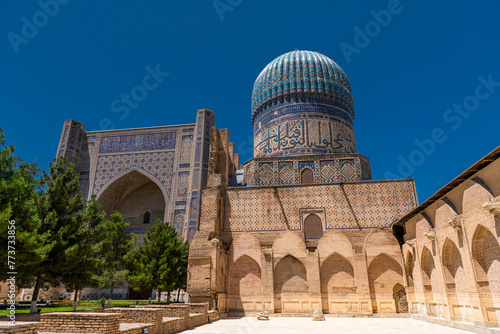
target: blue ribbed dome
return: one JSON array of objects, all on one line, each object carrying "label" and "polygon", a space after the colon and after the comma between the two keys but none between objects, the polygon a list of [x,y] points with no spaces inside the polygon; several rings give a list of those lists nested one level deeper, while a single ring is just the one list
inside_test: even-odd
[{"label": "blue ribbed dome", "polygon": [[354,111],[351,87],[347,77],[343,70],[331,59],[317,52],[305,51],[293,51],[280,56],[267,65],[255,81],[252,97],[252,124],[267,111],[283,105],[294,104],[301,100],[310,103],[318,103],[330,105],[340,108],[350,114],[354,119]]}]

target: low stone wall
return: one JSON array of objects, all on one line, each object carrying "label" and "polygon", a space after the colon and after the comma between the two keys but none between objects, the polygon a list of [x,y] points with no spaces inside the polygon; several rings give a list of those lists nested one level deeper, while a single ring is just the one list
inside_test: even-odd
[{"label": "low stone wall", "polygon": [[8,325],[8,322],[0,322],[0,333],[5,334],[9,334],[13,333],[18,334],[37,334],[38,332],[38,327],[39,323],[18,323],[14,326],[10,325]]},{"label": "low stone wall", "polygon": [[94,333],[113,334],[118,333],[120,316],[119,314],[95,313],[65,312],[55,312],[53,313],[45,313],[41,315],[41,320],[38,327],[38,332],[51,332],[74,333]]},{"label": "low stone wall", "polygon": [[70,333],[134,334],[141,334],[146,327],[150,334],[169,334],[174,333],[207,323],[210,315],[210,321],[221,319],[216,311],[208,311],[208,304],[173,304],[171,305],[148,305],[144,307],[115,308],[107,309],[102,312],[65,312],[43,313],[40,317],[40,322],[18,323],[10,325],[6,321],[0,327],[0,334],[7,334],[14,333],[29,334]]},{"label": "low stone wall", "polygon": [[124,323],[135,323],[150,324],[149,332],[152,334],[158,334],[162,333],[162,310],[155,309],[137,308],[112,308],[104,310],[106,314],[107,313],[120,314],[119,322],[123,324]]}]

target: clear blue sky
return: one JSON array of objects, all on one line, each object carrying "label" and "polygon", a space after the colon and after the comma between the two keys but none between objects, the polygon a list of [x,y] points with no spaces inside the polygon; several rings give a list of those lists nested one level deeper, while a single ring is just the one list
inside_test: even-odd
[{"label": "clear blue sky", "polygon": [[[374,180],[407,175],[415,177],[420,203],[465,169],[499,145],[500,97],[500,1],[470,2],[416,0],[334,1],[293,1],[233,0],[173,1],[163,0],[135,1],[59,0],[58,9],[54,5],[55,0],[30,1],[6,0],[0,3],[0,126],[4,127],[8,142],[15,143],[18,153],[28,160],[38,158],[41,166],[46,169],[55,155],[64,119],[72,118],[84,123],[89,131],[109,126],[125,128],[194,123],[196,109],[207,108],[215,110],[217,127],[230,129],[230,137],[245,162],[252,157],[251,142],[250,100],[254,81],[265,65],[281,54],[296,49],[318,51],[335,60],[347,73],[353,89],[356,116],[355,125],[358,152],[370,158]],[[148,67],[170,73],[125,115],[124,109],[117,113],[113,112],[111,103],[142,83]],[[416,139],[428,144],[424,153],[416,143]],[[468,109],[454,110],[452,106],[466,103]],[[125,104],[118,100],[114,110]],[[402,168],[402,159],[409,162]]]}]

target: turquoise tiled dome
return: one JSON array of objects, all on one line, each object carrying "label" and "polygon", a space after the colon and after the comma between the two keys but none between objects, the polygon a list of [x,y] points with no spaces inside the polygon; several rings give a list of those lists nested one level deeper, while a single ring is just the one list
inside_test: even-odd
[{"label": "turquoise tiled dome", "polygon": [[267,65],[255,81],[252,97],[252,124],[269,110],[285,105],[294,104],[300,102],[327,104],[340,108],[348,113],[354,119],[354,111],[351,87],[347,77],[343,70],[331,59],[317,52],[305,51],[293,51],[280,56]]}]

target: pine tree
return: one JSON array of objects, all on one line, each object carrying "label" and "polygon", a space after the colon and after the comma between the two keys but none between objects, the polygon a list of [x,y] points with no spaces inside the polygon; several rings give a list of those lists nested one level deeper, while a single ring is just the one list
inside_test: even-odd
[{"label": "pine tree", "polygon": [[188,244],[178,237],[176,229],[169,224],[158,220],[154,225],[149,228],[144,244],[139,250],[133,264],[133,269],[129,279],[129,283],[133,288],[138,290],[148,288],[157,289],[157,295],[158,303],[160,303],[162,290],[169,292],[179,286],[183,279],[187,265],[187,260]]},{"label": "pine tree", "polygon": [[49,173],[42,176],[43,184],[47,186],[45,190],[39,197],[35,204],[41,223],[37,230],[37,234],[49,236],[39,246],[45,256],[36,263],[26,266],[26,273],[29,273],[29,279],[24,281],[25,285],[34,285],[31,309],[31,313],[36,313],[36,303],[40,289],[45,282],[55,286],[60,284],[64,274],[73,268],[72,262],[78,242],[75,236],[79,235],[81,228],[85,226],[85,202],[82,198],[79,188],[78,176],[74,169],[74,165],[67,163],[66,158],[60,158],[51,163]]},{"label": "pine tree", "polygon": [[37,205],[40,201],[44,187],[43,181],[40,177],[40,168],[34,162],[26,162],[21,158],[14,155],[15,145],[5,146],[3,130],[0,128],[0,178],[0,254],[2,266],[0,273],[0,281],[9,278],[8,272],[15,272],[16,283],[17,287],[29,286],[34,282],[35,276],[33,272],[33,267],[46,260],[53,245],[49,241],[50,231],[42,229],[43,222],[38,210]]},{"label": "pine tree", "polygon": [[72,249],[68,251],[69,260],[72,265],[62,276],[61,281],[65,286],[67,291],[74,291],[73,311],[76,311],[78,295],[85,287],[97,286],[98,284],[95,278],[100,269],[98,256],[99,250],[98,244],[106,237],[102,230],[102,224],[104,220],[105,213],[100,210],[100,205],[94,195],[85,205],[83,219],[84,223],[75,235],[71,236],[74,240]]},{"label": "pine tree", "polygon": [[135,254],[135,246],[137,239],[135,234],[125,232],[129,226],[129,223],[125,221],[124,216],[117,211],[111,212],[111,220],[105,220],[99,227],[104,235],[97,248],[98,264],[99,273],[94,277],[101,287],[111,287],[107,307],[110,308],[113,293],[115,285],[123,284],[126,280],[128,273],[127,265]]}]

